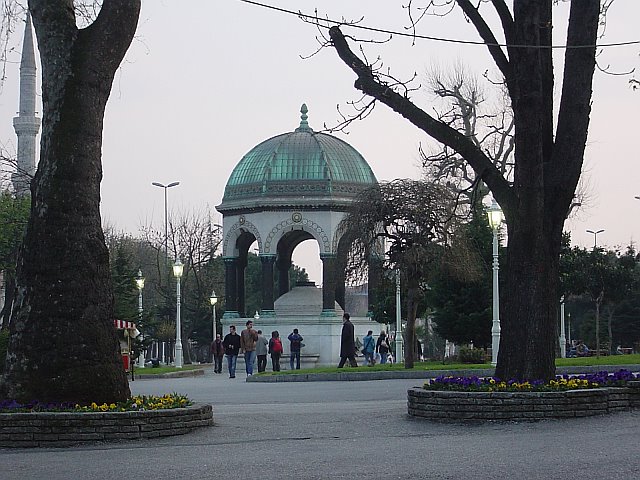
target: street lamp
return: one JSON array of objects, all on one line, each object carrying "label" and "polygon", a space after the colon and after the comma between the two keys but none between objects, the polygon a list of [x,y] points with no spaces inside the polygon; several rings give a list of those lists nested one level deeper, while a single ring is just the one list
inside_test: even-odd
[{"label": "street lamp", "polygon": [[492,338],[492,366],[497,365],[501,329],[499,315],[499,270],[498,247],[498,232],[503,219],[503,212],[493,198],[491,206],[487,209],[488,221],[493,233],[493,304],[492,308],[493,312],[492,329],[491,328]]},{"label": "street lamp", "polygon": [[165,266],[168,256],[167,252],[168,252],[167,244],[168,238],[168,221],[167,198],[167,189],[176,186],[181,182],[172,182],[167,185],[157,182],[152,182],[152,186],[153,185],[164,189],[164,214],[165,220],[164,218],[165,233],[164,237],[165,255]]},{"label": "street lamp", "polygon": [[[137,287],[139,291],[138,300],[138,311],[139,323],[142,319],[143,309],[143,292],[145,280],[140,269],[139,268],[138,274],[135,280]],[[138,357],[138,368],[144,368],[145,364],[145,356],[143,351]],[[141,340],[145,339],[144,338],[141,332]]]},{"label": "street lamp", "polygon": [[602,229],[595,231],[587,229],[586,232],[594,235],[594,250],[596,249],[597,245],[597,235],[605,231],[606,230]]},{"label": "street lamp", "polygon": [[395,273],[396,295],[396,322],[395,345],[395,362],[400,363],[402,356],[402,336],[401,313],[401,308],[400,285],[400,270],[396,269]]},{"label": "street lamp", "polygon": [[565,299],[564,294],[560,300],[560,315],[561,319],[560,324],[560,338],[559,338],[561,358],[566,358],[566,345],[565,322]]},{"label": "street lamp", "polygon": [[181,302],[180,281],[183,271],[184,266],[180,260],[177,258],[173,266],[173,273],[177,280],[176,299],[176,334],[175,357],[175,368],[182,368],[183,364],[181,337]]},{"label": "street lamp", "polygon": [[215,306],[218,300],[215,290],[212,290],[212,291],[211,295],[209,299],[212,307],[213,321],[213,330],[212,328],[213,336],[213,341],[217,340],[216,339],[216,315]]}]

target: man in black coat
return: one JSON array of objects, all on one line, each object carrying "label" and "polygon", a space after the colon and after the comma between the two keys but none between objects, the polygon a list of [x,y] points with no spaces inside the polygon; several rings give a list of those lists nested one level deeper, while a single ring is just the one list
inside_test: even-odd
[{"label": "man in black coat", "polygon": [[343,318],[343,325],[341,337],[340,361],[338,367],[342,369],[347,359],[349,359],[351,367],[357,367],[357,363],[355,357],[356,348],[355,343],[354,325],[350,321],[350,317],[349,313],[344,313]]},{"label": "man in black coat", "polygon": [[225,354],[227,358],[229,374],[229,378],[235,378],[236,365],[241,343],[240,335],[237,334],[235,325],[229,325],[230,333],[226,335],[223,341],[223,345],[225,350]]}]

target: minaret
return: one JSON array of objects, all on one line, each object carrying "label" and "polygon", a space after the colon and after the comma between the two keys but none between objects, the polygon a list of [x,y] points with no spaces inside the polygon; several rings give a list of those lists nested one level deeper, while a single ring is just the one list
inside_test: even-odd
[{"label": "minaret", "polygon": [[20,95],[18,116],[13,119],[14,128],[17,135],[17,165],[16,172],[11,176],[16,195],[25,195],[30,193],[30,182],[35,173],[36,143],[36,137],[39,131],[41,120],[36,115],[35,109],[36,103],[36,67],[31,19],[27,13],[20,69]]}]

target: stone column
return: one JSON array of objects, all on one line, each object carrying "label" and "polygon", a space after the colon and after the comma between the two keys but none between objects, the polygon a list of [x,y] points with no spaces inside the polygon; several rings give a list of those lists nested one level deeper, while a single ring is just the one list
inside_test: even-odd
[{"label": "stone column", "polygon": [[323,303],[322,316],[329,316],[331,317],[336,316],[335,305],[336,280],[335,275],[336,255],[332,254],[322,254],[320,255],[323,265],[323,283],[322,287],[323,299]]},{"label": "stone column", "polygon": [[245,317],[247,315],[246,308],[245,275],[245,272],[247,264],[247,258],[245,254],[244,258],[239,257],[236,266],[237,274],[237,283],[238,313],[241,317]]},{"label": "stone column", "polygon": [[261,312],[262,316],[272,316],[274,313],[274,265],[276,261],[276,255],[260,255],[260,258],[262,266],[262,299]]},{"label": "stone column", "polygon": [[224,257],[225,275],[225,312],[223,318],[239,318],[237,299],[237,257]]},{"label": "stone column", "polygon": [[289,281],[289,271],[291,267],[292,263],[290,258],[286,259],[280,259],[275,263],[278,270],[278,296],[281,296],[289,292],[291,288]]}]

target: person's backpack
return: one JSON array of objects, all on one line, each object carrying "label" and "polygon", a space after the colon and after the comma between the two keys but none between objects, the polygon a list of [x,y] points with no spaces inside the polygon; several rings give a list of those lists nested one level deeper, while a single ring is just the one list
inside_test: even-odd
[{"label": "person's backpack", "polygon": [[272,352],[275,353],[282,353],[283,351],[282,343],[281,342],[279,338],[274,338],[273,341],[272,348]]},{"label": "person's backpack", "polygon": [[295,338],[291,340],[291,350],[296,351],[300,350],[301,346],[301,342],[298,337],[298,339]]}]

